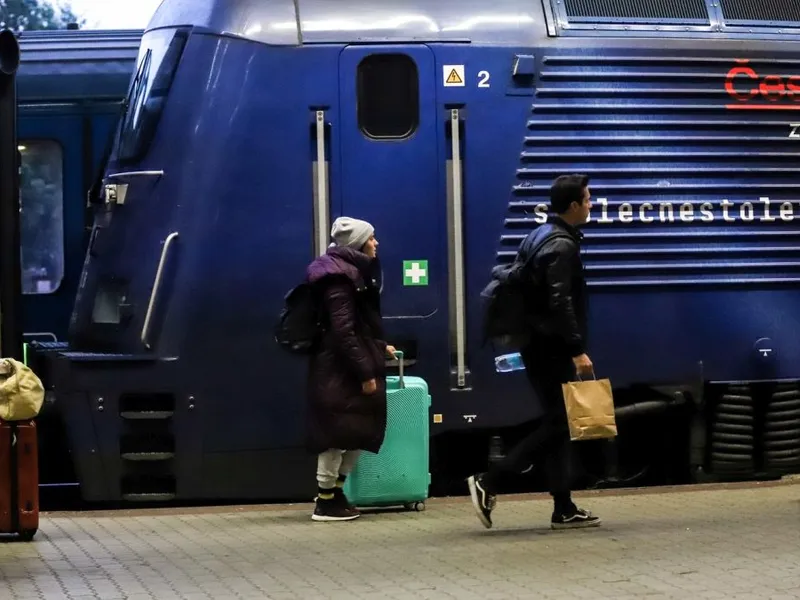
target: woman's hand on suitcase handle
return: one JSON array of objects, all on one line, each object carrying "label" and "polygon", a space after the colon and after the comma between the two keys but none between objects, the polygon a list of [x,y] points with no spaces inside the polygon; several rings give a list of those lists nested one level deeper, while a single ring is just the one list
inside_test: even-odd
[{"label": "woman's hand on suitcase handle", "polygon": [[369,395],[374,394],[377,390],[377,381],[373,377],[373,379],[366,381],[362,383],[362,390],[364,394]]},{"label": "woman's hand on suitcase handle", "polygon": [[397,351],[395,347],[391,345],[387,345],[386,348],[386,354],[389,358],[396,359],[396,351]]}]

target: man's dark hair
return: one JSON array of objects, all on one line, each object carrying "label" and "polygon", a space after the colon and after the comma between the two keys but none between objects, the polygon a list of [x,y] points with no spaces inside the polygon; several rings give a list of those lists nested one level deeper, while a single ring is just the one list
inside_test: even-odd
[{"label": "man's dark hair", "polygon": [[572,174],[570,175],[563,175],[556,178],[551,187],[550,196],[550,207],[553,212],[560,215],[566,212],[573,201],[581,204],[583,200],[584,190],[589,185],[589,176],[581,174]]}]

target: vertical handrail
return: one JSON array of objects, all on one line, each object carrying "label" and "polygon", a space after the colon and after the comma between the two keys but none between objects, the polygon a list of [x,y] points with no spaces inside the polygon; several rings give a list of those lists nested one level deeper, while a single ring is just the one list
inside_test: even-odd
[{"label": "vertical handrail", "polygon": [[462,169],[462,164],[460,148],[460,113],[458,109],[452,109],[450,115],[452,151],[452,184],[453,256],[455,308],[455,325],[457,374],[457,387],[462,388],[466,386],[466,336],[464,282],[463,210]]},{"label": "vertical handrail", "polygon": [[141,333],[141,340],[147,349],[151,347],[147,340],[151,323],[153,312],[163,276],[163,272],[169,248],[174,240],[180,235],[177,231],[167,235],[161,255],[156,274],[146,314]]},{"label": "vertical handrail", "polygon": [[327,165],[325,153],[325,110],[316,110],[316,178],[315,185],[316,192],[314,200],[315,228],[315,251],[317,256],[325,254],[328,245],[329,235],[329,210]]}]

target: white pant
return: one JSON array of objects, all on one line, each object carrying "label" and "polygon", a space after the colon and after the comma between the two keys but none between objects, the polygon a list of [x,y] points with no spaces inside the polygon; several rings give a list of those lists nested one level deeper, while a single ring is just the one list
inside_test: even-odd
[{"label": "white pant", "polygon": [[330,449],[318,455],[317,480],[320,488],[325,489],[331,489],[335,487],[337,479],[340,474],[346,476],[351,472],[360,454],[360,450],[351,450],[347,451],[338,449]]}]

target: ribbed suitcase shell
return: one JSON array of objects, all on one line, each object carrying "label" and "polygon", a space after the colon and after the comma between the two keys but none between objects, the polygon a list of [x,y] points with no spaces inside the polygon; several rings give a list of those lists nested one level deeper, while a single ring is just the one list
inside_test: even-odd
[{"label": "ribbed suitcase shell", "polygon": [[4,422],[0,421],[0,533],[16,533],[26,540],[31,540],[39,528],[38,445],[36,423],[32,421]]},{"label": "ribbed suitcase shell", "polygon": [[344,491],[351,503],[357,506],[368,507],[403,505],[423,510],[425,501],[428,497],[430,481],[429,464],[429,409],[431,402],[427,384],[421,377],[404,377],[401,358],[400,376],[387,377],[387,428],[384,442],[379,453],[362,452],[355,467],[345,482]]}]

